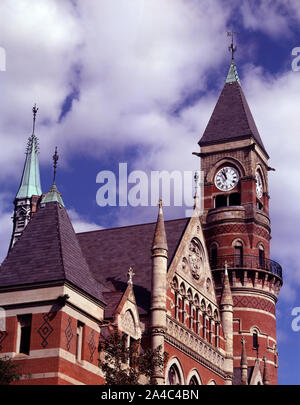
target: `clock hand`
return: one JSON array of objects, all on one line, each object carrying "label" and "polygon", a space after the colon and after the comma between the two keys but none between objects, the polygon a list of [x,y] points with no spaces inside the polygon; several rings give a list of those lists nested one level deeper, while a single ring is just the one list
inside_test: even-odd
[{"label": "clock hand", "polygon": [[222,173],[225,177],[226,181],[227,179],[227,177],[225,169],[224,170],[223,168]]}]

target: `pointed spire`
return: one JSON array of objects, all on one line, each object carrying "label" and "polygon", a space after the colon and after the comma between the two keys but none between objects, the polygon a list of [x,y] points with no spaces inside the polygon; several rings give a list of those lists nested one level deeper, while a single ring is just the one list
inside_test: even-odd
[{"label": "pointed spire", "polygon": [[33,112],[33,133],[28,139],[26,151],[26,157],[24,167],[20,184],[16,197],[18,199],[31,198],[33,195],[38,196],[42,195],[40,180],[40,176],[38,154],[39,145],[38,144],[38,139],[34,133],[35,127],[36,116],[38,109],[35,104],[32,110]]},{"label": "pointed spire", "polygon": [[228,273],[228,269],[227,262],[225,262],[225,270],[223,284],[222,294],[220,302],[220,305],[229,305],[233,306],[233,302],[232,295],[231,291],[229,278]]},{"label": "pointed spire", "polygon": [[152,249],[152,250],[157,249],[163,249],[167,251],[168,250],[167,241],[165,230],[164,220],[162,206],[162,201],[160,198],[159,203],[159,209],[156,226],[153,240]]},{"label": "pointed spire", "polygon": [[55,151],[55,152],[53,156],[53,183],[47,194],[44,197],[41,202],[41,204],[45,204],[51,202],[58,202],[61,206],[65,206],[61,197],[61,193],[59,192],[55,183],[56,179],[57,162],[59,158],[57,151],[57,147],[56,146]]},{"label": "pointed spire", "polygon": [[237,82],[240,84],[240,80],[238,74],[236,65],[233,59],[231,62],[231,63],[228,74],[226,79],[226,83],[230,83]]}]

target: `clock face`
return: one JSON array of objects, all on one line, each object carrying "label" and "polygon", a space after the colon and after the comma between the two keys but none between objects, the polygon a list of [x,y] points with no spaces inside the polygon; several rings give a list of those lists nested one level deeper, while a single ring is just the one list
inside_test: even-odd
[{"label": "clock face", "polygon": [[256,189],[257,197],[260,198],[262,197],[263,193],[263,185],[261,177],[259,173],[257,172],[255,177],[256,181]]},{"label": "clock face", "polygon": [[235,168],[227,166],[229,167],[224,167],[218,171],[215,177],[215,184],[218,189],[224,191],[228,191],[234,188],[238,183],[239,179],[239,174],[238,172]]}]

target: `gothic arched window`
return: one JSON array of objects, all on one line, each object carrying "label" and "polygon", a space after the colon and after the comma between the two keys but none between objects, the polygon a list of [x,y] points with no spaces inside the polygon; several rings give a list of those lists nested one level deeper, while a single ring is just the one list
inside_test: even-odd
[{"label": "gothic arched window", "polygon": [[173,364],[170,368],[168,374],[168,383],[171,385],[182,385],[181,379],[180,375],[179,370],[176,364]]},{"label": "gothic arched window", "polygon": [[189,385],[199,385],[198,381],[196,377],[197,376],[192,376],[192,377],[189,382]]}]

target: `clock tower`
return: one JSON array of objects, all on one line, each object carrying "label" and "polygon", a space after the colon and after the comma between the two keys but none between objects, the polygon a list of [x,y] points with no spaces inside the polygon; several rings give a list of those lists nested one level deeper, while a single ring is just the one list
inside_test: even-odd
[{"label": "clock tower", "polygon": [[270,259],[270,245],[271,233],[269,213],[269,199],[268,174],[272,169],[268,163],[269,157],[255,123],[241,86],[233,56],[225,84],[204,133],[199,142],[200,149],[201,167],[204,178],[204,206],[202,221],[216,287],[217,295],[220,301],[226,267],[230,282],[233,304],[233,384],[277,384],[277,371],[276,318],[275,307],[282,282],[282,270],[280,265]]}]

